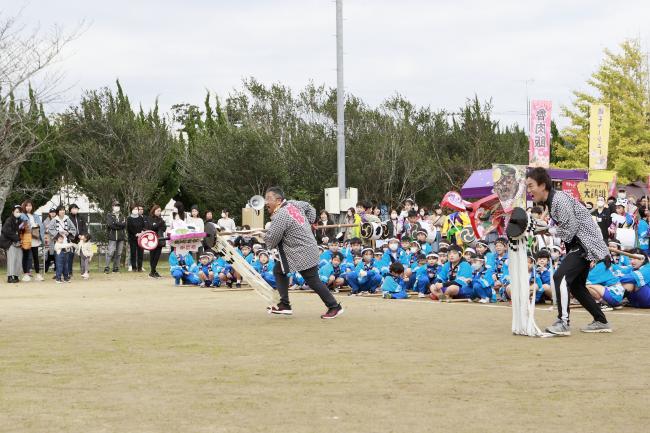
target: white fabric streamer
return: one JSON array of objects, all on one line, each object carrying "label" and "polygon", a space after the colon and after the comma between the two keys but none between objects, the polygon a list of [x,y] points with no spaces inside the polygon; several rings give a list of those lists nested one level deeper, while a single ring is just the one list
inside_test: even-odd
[{"label": "white fabric streamer", "polygon": [[510,284],[512,301],[512,310],[513,314],[512,325],[512,334],[536,337],[543,335],[534,320],[535,302],[535,294],[530,295],[530,289],[526,247],[526,238],[525,234],[518,238],[511,240],[509,250],[508,263],[511,280]]}]

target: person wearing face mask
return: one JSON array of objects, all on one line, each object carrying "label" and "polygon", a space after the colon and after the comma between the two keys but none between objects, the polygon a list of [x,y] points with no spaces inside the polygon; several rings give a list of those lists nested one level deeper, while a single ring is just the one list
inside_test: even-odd
[{"label": "person wearing face mask", "polygon": [[380,271],[383,277],[389,274],[389,268],[392,263],[399,262],[403,264],[407,264],[407,254],[400,246],[400,241],[396,238],[392,238],[388,240],[388,249],[385,251],[381,261]]},{"label": "person wearing face mask", "polygon": [[5,220],[0,233],[0,248],[4,249],[6,253],[7,263],[7,279],[8,283],[18,283],[22,265],[22,256],[23,252],[20,243],[20,232],[25,224],[21,219],[22,212],[20,205],[15,205],[10,216]]},{"label": "person wearing face mask", "polygon": [[126,228],[128,239],[130,258],[130,267],[133,272],[142,272],[143,264],[143,257],[144,251],[138,244],[138,236],[144,231],[145,223],[144,219],[139,212],[139,205],[133,205],[131,213],[126,220]]},{"label": "person wearing face mask", "polygon": [[389,233],[389,237],[397,237],[402,231],[403,227],[398,214],[397,210],[393,208],[390,211],[389,215],[389,219],[386,223]]},{"label": "person wearing face mask", "polygon": [[607,241],[609,234],[609,228],[612,222],[610,209],[606,206],[605,197],[597,197],[596,207],[591,213],[598,226],[599,227],[603,237],[603,240]]},{"label": "person wearing face mask", "polygon": [[[220,218],[217,222],[217,226],[222,230],[227,232],[236,231],[236,225],[234,220],[230,217],[228,209],[223,209],[221,213]],[[234,240],[234,236],[230,239]]]},{"label": "person wearing face mask", "polygon": [[111,212],[106,216],[106,222],[108,233],[108,249],[107,249],[104,273],[108,274],[110,271],[110,265],[112,259],[113,263],[113,267],[112,271],[115,273],[119,272],[119,266],[124,245],[125,239],[125,232],[126,222],[124,217],[120,213],[121,208],[119,202],[113,200]]},{"label": "person wearing face mask", "polygon": [[329,213],[323,209],[320,213],[318,221],[316,222],[315,231],[316,242],[320,245],[327,243],[331,240],[334,240],[336,233],[336,229],[328,228],[330,229],[319,229],[318,226],[325,226],[334,224],[330,217]]}]

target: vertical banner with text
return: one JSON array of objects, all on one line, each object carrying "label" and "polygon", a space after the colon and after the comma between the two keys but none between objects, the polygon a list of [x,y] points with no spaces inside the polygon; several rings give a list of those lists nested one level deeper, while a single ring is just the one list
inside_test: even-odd
[{"label": "vertical banner with text", "polygon": [[551,117],[552,102],[544,100],[531,100],[529,126],[530,126],[529,137],[529,166],[534,167],[541,167],[548,168],[550,159]]},{"label": "vertical banner with text", "polygon": [[607,169],[609,135],[610,123],[610,109],[608,105],[602,104],[590,104],[590,111],[589,150],[589,169]]}]

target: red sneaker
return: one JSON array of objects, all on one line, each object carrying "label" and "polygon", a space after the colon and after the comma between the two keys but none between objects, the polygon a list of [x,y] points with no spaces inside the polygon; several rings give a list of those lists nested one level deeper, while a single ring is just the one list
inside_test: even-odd
[{"label": "red sneaker", "polygon": [[340,315],[345,311],[342,306],[339,303],[337,306],[329,309],[328,310],[325,314],[321,315],[321,319],[333,319]]},{"label": "red sneaker", "polygon": [[292,315],[293,313],[291,307],[282,303],[278,303],[277,306],[271,306],[267,307],[267,310],[269,314],[287,315]]}]

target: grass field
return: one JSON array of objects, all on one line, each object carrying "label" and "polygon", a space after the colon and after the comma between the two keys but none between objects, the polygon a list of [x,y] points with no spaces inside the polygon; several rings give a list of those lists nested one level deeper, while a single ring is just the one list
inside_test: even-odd
[{"label": "grass field", "polygon": [[[416,299],[403,301],[341,296],[347,313],[331,322],[318,319],[324,309],[315,294],[293,293],[294,317],[267,316],[264,302],[251,291],[215,293],[202,288],[174,287],[169,280],[155,281],[140,275],[126,274],[106,276],[95,274],[92,281],[57,286],[53,282],[0,285],[0,432],[550,432],[647,432],[649,428],[650,374],[650,315],[637,309],[608,313],[615,333],[590,335],[574,332],[589,321],[588,315],[577,309],[573,314],[574,335],[569,338],[535,339],[510,335],[511,310],[506,306],[440,304]],[[553,312],[538,309],[538,323],[543,326],[553,321]]]}]

